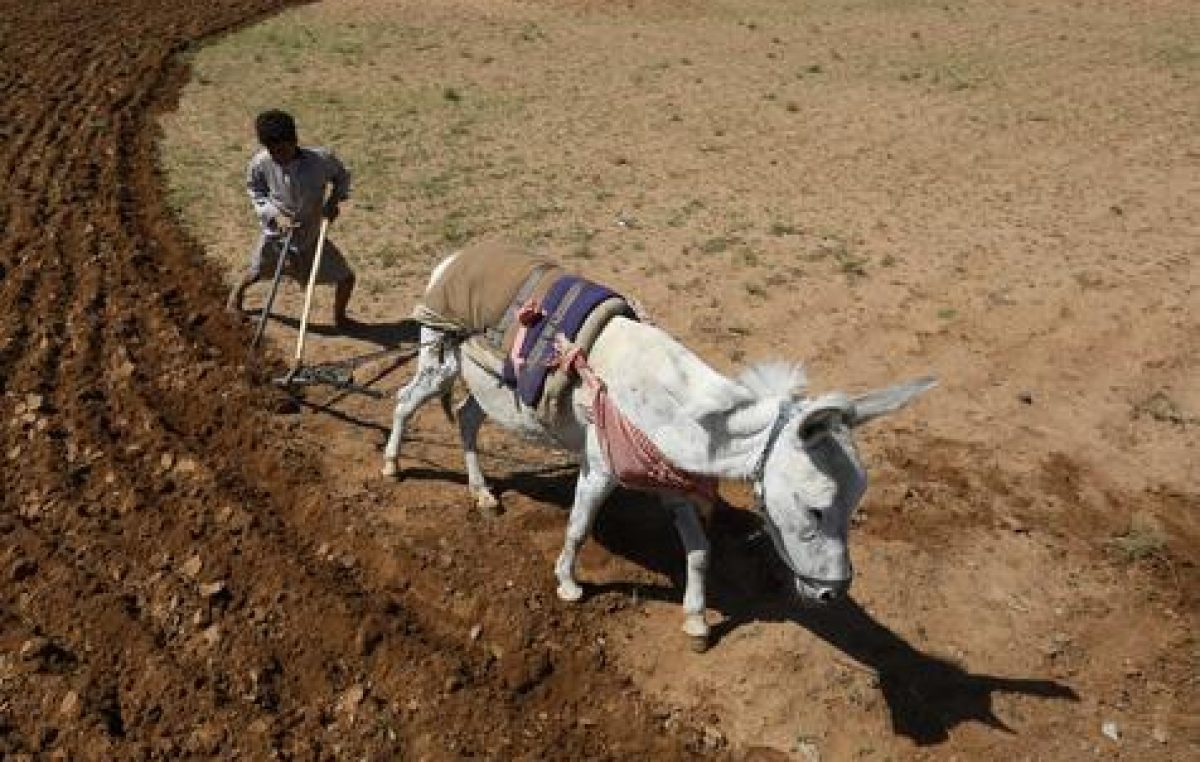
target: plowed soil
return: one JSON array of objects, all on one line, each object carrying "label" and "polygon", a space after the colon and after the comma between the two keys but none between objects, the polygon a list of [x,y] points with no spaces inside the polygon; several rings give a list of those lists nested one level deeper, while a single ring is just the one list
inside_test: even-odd
[{"label": "plowed soil", "polygon": [[[351,518],[324,484],[316,459],[262,408],[272,393],[229,361],[244,356],[246,332],[222,317],[219,278],[206,270],[196,247],[180,239],[163,210],[154,169],[151,112],[178,84],[172,56],[193,41],[284,5],[243,0],[204,3],[186,10],[170,2],[52,2],[0,5],[4,190],[0,271],[4,309],[0,334],[0,383],[4,391],[0,611],[0,757],[64,750],[71,757],[104,760],[221,755],[244,758],[382,758],[492,754],[505,757],[682,756],[687,742],[661,736],[642,702],[619,675],[605,668],[593,612],[563,612],[548,604],[541,566],[531,569],[522,552],[497,543],[486,552],[505,558],[504,577],[477,578],[417,548],[379,554],[368,523]],[[444,600],[458,586],[509,603],[482,620],[494,648],[476,647],[465,622]]]},{"label": "plowed soil", "polygon": [[[1079,266],[1081,297],[1068,274],[1046,284],[1033,264],[1014,297],[947,264],[925,288],[973,294],[1005,311],[959,329],[919,329],[905,351],[955,359],[963,373],[939,413],[880,431],[865,442],[875,479],[855,541],[860,580],[853,599],[825,610],[800,610],[782,593],[767,557],[745,540],[753,521],[733,510],[714,524],[713,605],[720,623],[710,652],[690,654],[678,632],[680,557],[668,520],[632,494],[603,517],[582,561],[590,595],[580,607],[557,602],[549,573],[572,488],[570,464],[489,434],[490,466],[507,512],[493,521],[466,510],[453,427],[432,416],[419,419],[403,483],[382,482],[374,474],[386,408],[333,395],[311,396],[301,411],[269,382],[280,366],[246,364],[250,328],[223,313],[224,276],[166,209],[155,157],[155,115],[173,107],[187,73],[176,57],[196,43],[289,5],[269,0],[214,0],[186,7],[160,0],[0,0],[0,545],[0,757],[116,760],[156,758],[447,759],[890,758],[1183,758],[1200,752],[1198,681],[1196,411],[1177,405],[1195,398],[1197,249],[1178,246],[1179,230],[1195,232],[1195,207],[1153,212],[1168,188],[1148,181],[1139,202],[1116,199],[1097,224],[1145,213],[1144,231],[1175,225],[1157,257]],[[1112,406],[1033,417],[1045,388],[1065,397],[1113,387],[1128,370],[1134,412]],[[999,444],[980,433],[976,395],[1011,402]],[[971,375],[973,357],[986,350],[990,367],[1020,366],[1027,387]],[[864,316],[849,313],[812,327],[814,335],[865,335]],[[1196,168],[1198,145],[1155,154],[1170,137],[1144,148],[1160,165]],[[720,344],[699,314],[673,320],[703,348]],[[1093,432],[1105,432],[1104,453],[1134,452],[1133,465],[1086,456]],[[1016,229],[993,239],[995,250],[1028,254]],[[668,304],[667,286],[642,282],[646,302]],[[395,304],[359,307],[368,319],[396,318]],[[975,187],[967,165],[940,193]],[[1000,319],[1023,337],[1004,344],[991,330]],[[313,357],[335,357],[347,347],[317,344]]]}]

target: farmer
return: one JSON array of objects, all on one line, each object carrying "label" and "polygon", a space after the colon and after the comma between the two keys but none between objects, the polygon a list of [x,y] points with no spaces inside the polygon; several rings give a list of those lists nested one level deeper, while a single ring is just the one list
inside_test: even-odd
[{"label": "farmer", "polygon": [[[247,172],[247,189],[261,228],[261,233],[252,251],[248,269],[232,289],[227,306],[231,312],[242,313],[245,290],[251,285],[273,277],[279,257],[290,234],[290,244],[283,270],[296,281],[306,284],[315,258],[322,216],[332,222],[339,215],[339,203],[349,196],[350,174],[337,157],[325,147],[299,147],[295,122],[288,112],[269,110],[258,115],[255,122],[257,138],[263,147],[250,160]],[[355,276],[341,252],[332,241],[325,240],[315,283],[335,285],[332,319],[335,326],[344,327],[351,323],[345,312],[355,284]],[[326,185],[331,186],[327,197]]]}]

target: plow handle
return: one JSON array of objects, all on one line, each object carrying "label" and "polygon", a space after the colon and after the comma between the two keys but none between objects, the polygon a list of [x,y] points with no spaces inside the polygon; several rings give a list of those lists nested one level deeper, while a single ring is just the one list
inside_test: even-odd
[{"label": "plow handle", "polygon": [[328,226],[330,221],[327,217],[322,216],[315,253],[310,271],[300,323],[297,345],[290,375],[291,377],[302,364],[305,343],[306,331],[317,275],[319,270]]},{"label": "plow handle", "polygon": [[288,230],[277,258],[276,267],[270,291],[250,346],[251,353],[258,347],[268,322],[281,279],[286,259],[289,254],[292,237],[295,227]]}]

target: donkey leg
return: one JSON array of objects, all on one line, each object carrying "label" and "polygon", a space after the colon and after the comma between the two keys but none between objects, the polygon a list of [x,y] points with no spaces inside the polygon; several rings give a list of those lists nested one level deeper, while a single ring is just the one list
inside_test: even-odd
[{"label": "donkey leg", "polygon": [[705,577],[708,565],[710,545],[695,506],[690,500],[680,495],[668,495],[663,498],[664,504],[672,510],[676,527],[686,552],[686,583],[683,604],[685,616],[683,630],[692,640],[694,650],[702,651],[706,649],[709,630],[705,617],[706,609]]},{"label": "donkey leg", "polygon": [[477,435],[482,424],[486,418],[486,414],[473,395],[469,394],[457,407],[456,413],[468,477],[468,489],[475,502],[477,508],[486,515],[492,516],[496,515],[499,502],[490,489],[480,466],[477,450]]},{"label": "donkey leg", "polygon": [[444,343],[445,333],[423,326],[420,333],[420,346],[416,373],[407,385],[398,391],[391,432],[385,448],[382,472],[385,476],[395,476],[398,472],[398,458],[405,425],[413,413],[430,399],[448,393],[459,371],[457,351]]},{"label": "donkey leg", "polygon": [[556,592],[562,601],[574,602],[582,599],[583,591],[574,578],[578,552],[591,530],[592,525],[600,507],[616,486],[616,480],[607,469],[593,429],[589,428],[576,486],[574,503],[569,517],[563,549],[556,562],[555,571],[559,584]]}]

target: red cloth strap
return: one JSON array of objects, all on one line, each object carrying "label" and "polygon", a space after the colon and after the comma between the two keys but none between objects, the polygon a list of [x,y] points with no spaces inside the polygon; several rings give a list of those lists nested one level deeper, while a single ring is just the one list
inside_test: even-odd
[{"label": "red cloth strap", "polygon": [[516,315],[518,326],[510,353],[510,358],[515,374],[519,377],[521,368],[525,360],[520,355],[520,351],[524,344],[529,327],[537,323],[545,314],[541,307],[540,302],[536,299],[531,297],[518,308]]},{"label": "red cloth strap", "polygon": [[575,370],[592,393],[589,407],[591,418],[596,426],[599,440],[609,467],[622,485],[631,488],[674,491],[697,496],[712,503],[717,501],[717,480],[713,477],[696,474],[679,468],[668,460],[650,438],[630,421],[613,402],[604,385],[591,368],[583,351],[560,336],[556,342],[558,367]]}]

